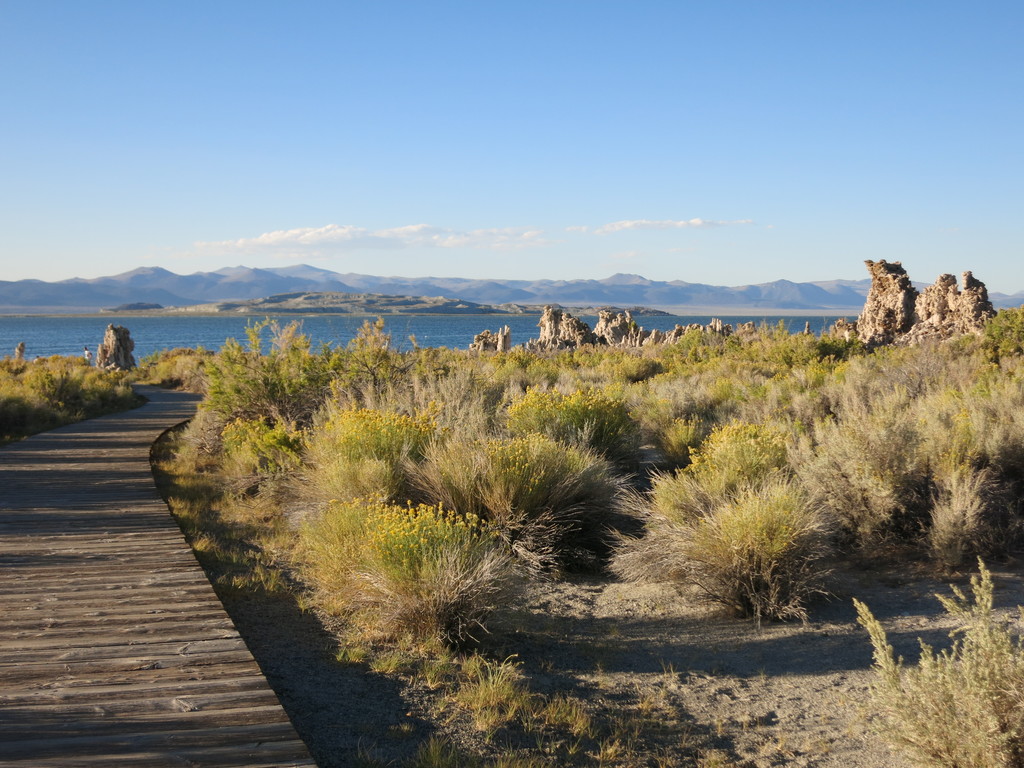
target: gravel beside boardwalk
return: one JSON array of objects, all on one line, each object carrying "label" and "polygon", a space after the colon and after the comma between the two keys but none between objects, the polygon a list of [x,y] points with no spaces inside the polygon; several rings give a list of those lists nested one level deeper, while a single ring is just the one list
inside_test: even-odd
[{"label": "gravel beside boardwalk", "polygon": [[195,396],[140,386],[149,403],[138,409],[71,425],[0,448],[0,766],[315,766],[155,489],[149,462],[150,446],[164,430],[192,416]]}]

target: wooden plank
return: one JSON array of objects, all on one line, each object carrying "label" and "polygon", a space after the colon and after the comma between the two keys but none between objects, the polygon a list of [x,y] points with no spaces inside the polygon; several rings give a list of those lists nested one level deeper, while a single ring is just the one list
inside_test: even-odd
[{"label": "wooden plank", "polygon": [[151,443],[164,429],[192,415],[194,398],[147,388],[150,403],[138,410],[68,426],[0,449],[0,764],[59,768],[109,766],[313,766],[313,762],[156,492],[148,461]]}]

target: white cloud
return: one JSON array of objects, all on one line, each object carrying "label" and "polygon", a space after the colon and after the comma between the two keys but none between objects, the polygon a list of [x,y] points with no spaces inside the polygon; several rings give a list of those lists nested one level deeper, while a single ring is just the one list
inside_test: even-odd
[{"label": "white cloud", "polygon": [[584,233],[588,232],[590,228],[585,225],[579,225],[577,226],[569,226],[565,228],[567,232],[577,232]]},{"label": "white cloud", "polygon": [[623,220],[606,224],[594,229],[595,233],[603,235],[628,230],[657,230],[695,228],[708,228],[724,226],[751,224],[752,220],[748,219],[728,221],[714,220],[707,220],[699,218],[694,218],[689,220],[649,220],[645,219],[633,220]]},{"label": "white cloud", "polygon": [[463,248],[482,249],[514,249],[547,245],[543,231],[524,227],[493,228],[462,231],[425,224],[405,225],[386,229],[372,230],[352,225],[329,224],[318,228],[309,227],[267,232],[254,237],[223,241],[199,242],[195,244],[198,249],[206,251],[289,254],[314,256],[328,252],[334,253],[368,248],[385,249],[400,249],[408,247]]}]

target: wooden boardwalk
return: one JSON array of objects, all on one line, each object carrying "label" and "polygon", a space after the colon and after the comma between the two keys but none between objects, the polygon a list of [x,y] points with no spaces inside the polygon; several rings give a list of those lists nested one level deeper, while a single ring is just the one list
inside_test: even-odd
[{"label": "wooden boardwalk", "polygon": [[315,765],[224,609],[155,488],[149,463],[150,446],[163,430],[190,417],[196,405],[194,396],[140,387],[149,402],[140,409],[67,426],[0,448],[0,766],[311,766]]}]

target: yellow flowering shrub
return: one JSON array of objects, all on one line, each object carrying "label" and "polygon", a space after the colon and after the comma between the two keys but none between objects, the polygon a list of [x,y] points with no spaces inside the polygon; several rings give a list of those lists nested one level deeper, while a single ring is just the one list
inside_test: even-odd
[{"label": "yellow flowering shrub", "polygon": [[510,579],[510,560],[496,544],[496,536],[474,516],[457,514],[438,505],[396,505],[374,498],[332,503],[318,519],[303,527],[300,536],[304,575],[317,591],[319,605],[330,613],[348,615],[359,629],[370,636],[410,637],[418,641],[440,640],[454,646],[473,641]]},{"label": "yellow flowering shrub", "polygon": [[639,440],[639,429],[623,401],[594,390],[578,390],[568,395],[555,391],[545,391],[530,387],[524,395],[509,406],[507,417],[508,429],[515,435],[541,434],[562,442],[578,445],[584,445],[613,460],[628,461],[634,460]]},{"label": "yellow flowering shrub", "polygon": [[423,504],[405,507],[381,503],[368,508],[367,525],[367,545],[374,559],[397,579],[417,580],[442,557],[446,550],[470,549],[481,542],[492,542],[495,534],[484,528],[478,516],[470,514],[464,516],[446,510],[440,505],[433,506]]},{"label": "yellow flowering shrub", "polygon": [[404,414],[365,408],[336,411],[326,422],[319,426],[313,439],[327,443],[332,451],[341,454],[350,459],[374,458],[389,459],[405,455],[420,458],[427,443],[435,436],[437,429],[434,414],[427,412],[411,416]]},{"label": "yellow flowering shrub", "polygon": [[406,475],[406,463],[421,461],[425,448],[439,432],[433,412],[427,411],[414,416],[381,410],[361,408],[334,411],[327,419],[312,430],[307,440],[305,454],[308,495],[323,500],[335,498],[352,499],[372,495],[380,495],[392,501],[403,501],[410,496]]}]

